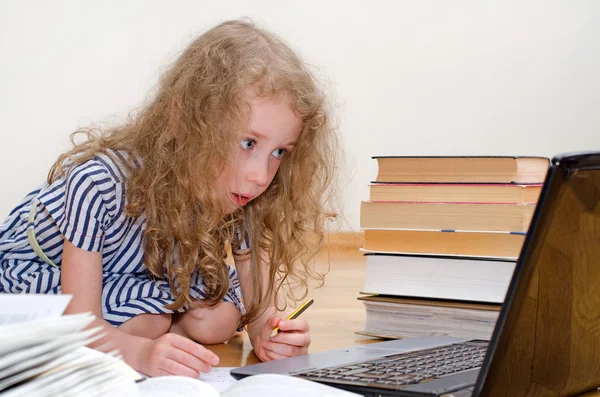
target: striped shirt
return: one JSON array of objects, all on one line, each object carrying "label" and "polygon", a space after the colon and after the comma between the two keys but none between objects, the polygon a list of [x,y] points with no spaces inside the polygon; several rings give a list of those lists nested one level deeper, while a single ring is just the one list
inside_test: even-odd
[{"label": "striped shirt", "polygon": [[[104,319],[116,327],[139,313],[173,313],[163,306],[175,301],[167,280],[152,279],[145,264],[142,240],[147,220],[143,214],[135,219],[124,214],[126,199],[125,193],[127,173],[124,165],[128,159],[127,153],[109,150],[108,154],[99,154],[88,161],[68,168],[66,174],[51,184],[45,183],[27,195],[0,226],[0,292],[17,293],[61,293],[60,272],[64,239],[81,249],[93,252],[102,252],[103,269],[102,310]],[[228,265],[229,272],[229,290],[223,300],[234,304],[245,315],[240,284],[235,269]],[[27,239],[28,219],[32,204],[37,202],[37,214],[32,225],[41,249],[58,268],[45,263],[34,251]],[[190,296],[195,299],[205,298],[203,283],[199,274],[195,274],[191,281]]]}]

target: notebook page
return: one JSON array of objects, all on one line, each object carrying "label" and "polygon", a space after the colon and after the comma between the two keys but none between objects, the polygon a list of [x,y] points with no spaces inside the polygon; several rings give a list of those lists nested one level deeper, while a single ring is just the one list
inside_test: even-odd
[{"label": "notebook page", "polygon": [[200,380],[187,377],[177,376],[164,376],[162,377],[148,378],[137,384],[140,396],[151,397],[219,397],[220,393],[210,385]]},{"label": "notebook page", "polygon": [[311,381],[291,376],[274,374],[261,374],[247,377],[240,380],[220,396],[224,397],[262,397],[275,396],[298,397],[314,396],[325,397],[360,397],[360,395]]},{"label": "notebook page", "polygon": [[201,373],[199,379],[205,382],[214,387],[217,391],[221,393],[225,391],[238,381],[230,375],[230,371],[237,367],[215,367],[208,373]]}]

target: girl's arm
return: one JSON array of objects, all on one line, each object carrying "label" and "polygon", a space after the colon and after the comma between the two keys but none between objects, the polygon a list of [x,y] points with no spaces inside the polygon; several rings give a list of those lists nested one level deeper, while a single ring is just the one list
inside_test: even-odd
[{"label": "girl's arm", "polygon": [[[267,361],[307,354],[311,340],[307,320],[299,319],[287,321],[281,321],[285,316],[276,309],[274,292],[266,298],[270,304],[265,312],[247,325],[247,331],[256,355],[262,361]],[[244,301],[247,307],[253,298],[251,255],[246,255],[242,257],[233,256],[240,281]],[[267,257],[264,253],[258,263],[261,268],[261,273],[263,277],[263,290],[267,290],[269,279],[269,266],[263,258]],[[271,331],[278,326],[280,330],[279,334],[270,339]]]},{"label": "girl's arm", "polygon": [[108,342],[114,343],[124,357],[125,361],[135,369],[149,376],[157,376],[169,374],[198,377],[200,372],[209,372],[212,364],[218,363],[218,356],[196,343],[179,335],[168,333],[154,340],[144,338],[126,333],[114,327],[103,319],[101,302],[102,292],[102,253],[85,251],[65,240],[61,268],[61,284],[63,293],[72,295],[72,299],[66,310],[67,314],[86,312],[91,312],[97,317],[89,327],[104,326],[105,337],[93,343],[91,347],[99,347]]}]

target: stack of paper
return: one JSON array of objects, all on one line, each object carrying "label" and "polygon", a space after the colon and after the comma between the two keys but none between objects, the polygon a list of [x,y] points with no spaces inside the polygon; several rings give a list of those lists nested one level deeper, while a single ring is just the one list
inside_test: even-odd
[{"label": "stack of paper", "polygon": [[0,393],[3,397],[34,396],[92,396],[125,395],[132,397],[138,395],[134,380],[125,374],[119,365],[120,359],[117,352],[102,353],[85,347],[103,336],[101,327],[85,329],[95,318],[90,312],[71,315],[55,316],[41,316],[42,318],[0,325]]}]

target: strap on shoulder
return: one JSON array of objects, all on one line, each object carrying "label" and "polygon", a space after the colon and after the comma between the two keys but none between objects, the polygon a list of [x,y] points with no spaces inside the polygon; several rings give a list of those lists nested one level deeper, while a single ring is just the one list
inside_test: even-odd
[{"label": "strap on shoulder", "polygon": [[27,235],[28,241],[30,245],[33,249],[36,254],[46,263],[54,267],[58,267],[55,263],[51,261],[43,251],[37,241],[34,228],[34,223],[37,212],[37,207],[40,201],[35,197],[32,202],[31,208],[29,214],[27,228]]}]

